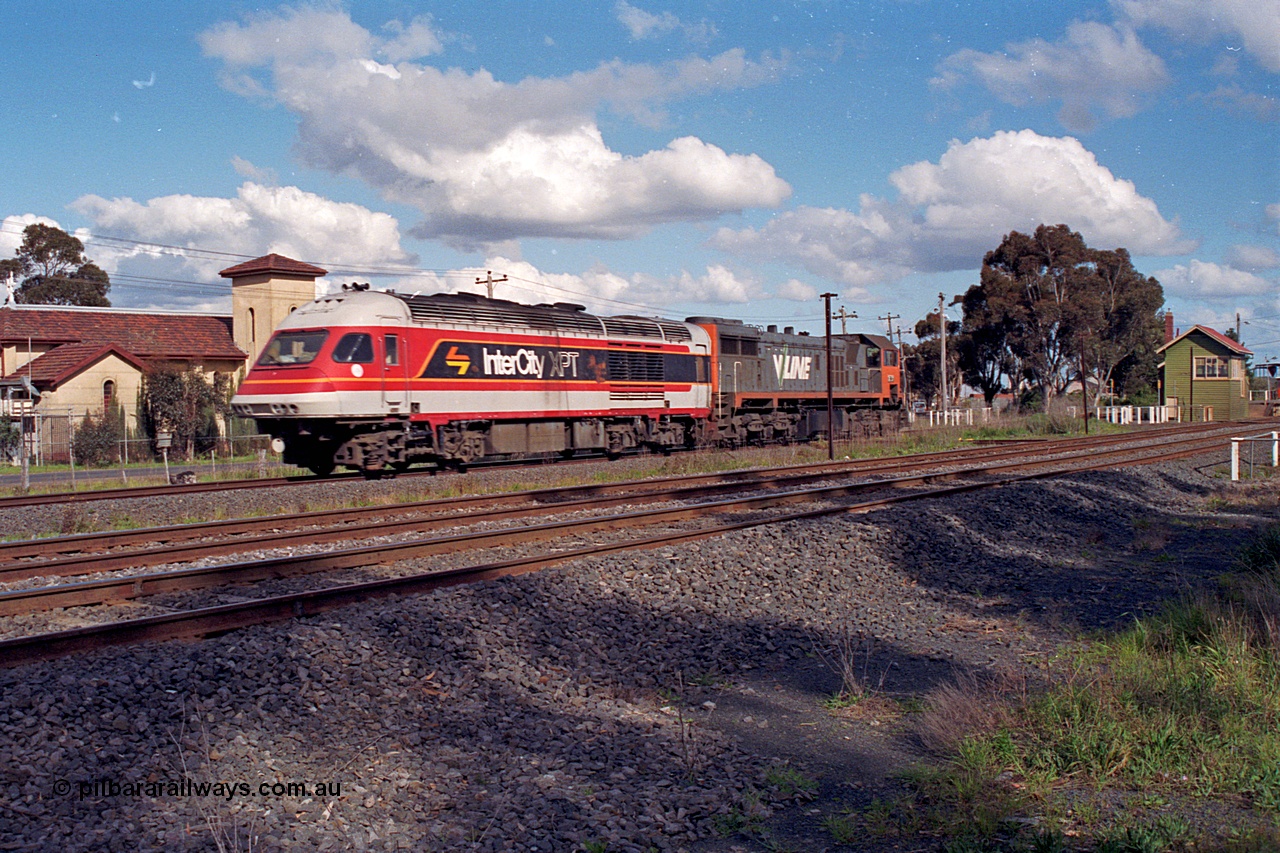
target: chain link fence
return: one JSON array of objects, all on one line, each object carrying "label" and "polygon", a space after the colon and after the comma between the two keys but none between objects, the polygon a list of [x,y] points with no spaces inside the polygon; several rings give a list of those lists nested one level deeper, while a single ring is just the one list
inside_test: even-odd
[{"label": "chain link fence", "polygon": [[197,437],[188,442],[163,442],[130,426],[127,432],[119,422],[93,421],[71,415],[39,413],[13,417],[0,424],[0,464],[12,474],[23,468],[24,456],[27,470],[37,472],[41,480],[74,482],[78,479],[118,478],[127,482],[130,476],[172,478],[179,474],[198,477],[271,476],[284,467],[271,447],[271,437],[254,432],[252,420],[231,419],[223,426],[225,433]]}]

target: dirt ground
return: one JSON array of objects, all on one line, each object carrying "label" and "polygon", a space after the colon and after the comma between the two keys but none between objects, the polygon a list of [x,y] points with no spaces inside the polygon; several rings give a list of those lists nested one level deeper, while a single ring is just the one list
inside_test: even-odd
[{"label": "dirt ground", "polygon": [[[851,708],[831,709],[829,700],[840,688],[840,677],[820,656],[768,663],[719,684],[689,688],[685,703],[698,722],[736,736],[743,747],[795,772],[814,787],[785,804],[774,802],[769,814],[747,815],[725,825],[719,835],[694,847],[701,853],[746,853],[750,851],[868,851],[940,851],[944,840],[918,826],[904,827],[888,806],[912,794],[903,773],[929,759],[915,730],[930,689],[955,680],[957,663],[897,655],[887,646],[877,646],[864,667],[874,695]],[[1204,490],[1198,510],[1161,520],[1157,536],[1149,529],[1131,529],[1133,541],[1099,556],[1097,565],[1113,577],[1130,573],[1150,579],[1152,600],[1172,599],[1185,592],[1188,576],[1212,579],[1230,568],[1232,556],[1256,532],[1280,519],[1280,482],[1263,481],[1247,486],[1221,486]],[[1024,660],[1033,681],[1057,645],[1101,626],[1087,618],[1075,620],[1069,611],[1088,602],[1063,602],[1053,620],[1010,619],[1003,630],[1035,632],[1031,643],[1050,650],[1039,660]],[[1177,804],[1194,829],[1224,833],[1241,826],[1264,825],[1267,820],[1240,803],[1199,801]],[[854,837],[837,839],[831,823],[842,821]],[[1154,576],[1149,572],[1153,560],[1165,570]]]}]

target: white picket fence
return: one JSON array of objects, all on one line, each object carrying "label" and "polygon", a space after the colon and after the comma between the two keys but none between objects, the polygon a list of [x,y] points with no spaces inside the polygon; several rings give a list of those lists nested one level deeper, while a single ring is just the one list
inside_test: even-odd
[{"label": "white picket fence", "polygon": [[1182,421],[1180,408],[1176,406],[1106,406],[1097,409],[1097,419],[1111,423],[1124,425],[1148,423],[1157,424]]}]

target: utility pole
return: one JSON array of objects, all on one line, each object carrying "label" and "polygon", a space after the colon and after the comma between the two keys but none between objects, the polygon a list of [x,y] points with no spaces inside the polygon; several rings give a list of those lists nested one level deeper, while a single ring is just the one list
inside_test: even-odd
[{"label": "utility pole", "polygon": [[893,331],[892,320],[901,318],[901,315],[891,314],[893,313],[888,313],[884,316],[876,318],[887,322],[887,334],[891,339],[893,335]]},{"label": "utility pole", "polygon": [[503,283],[508,281],[508,276],[504,274],[499,278],[494,278],[491,269],[487,274],[485,278],[476,278],[476,285],[485,284],[488,298],[492,299],[494,295],[494,285],[498,283]]},{"label": "utility pole", "polygon": [[[847,312],[844,306],[841,306],[838,312],[833,315],[841,321],[841,335],[847,334],[846,319],[857,319],[859,315],[855,312]],[[828,314],[831,313],[828,306]]]},{"label": "utility pole", "polygon": [[941,409],[945,423],[945,414],[949,408],[949,403],[947,385],[946,319],[943,293],[939,293],[939,317],[941,337]]},{"label": "utility pole", "polygon": [[834,461],[834,450],[835,430],[834,426],[833,381],[831,350],[831,327],[832,313],[830,300],[838,294],[828,292],[821,294],[825,304],[826,358],[826,385],[828,441],[829,459]]},{"label": "utility pole", "polygon": [[1236,335],[1236,340],[1238,344],[1241,339],[1241,316],[1238,311],[1236,314],[1236,323],[1235,327]]},{"label": "utility pole", "polygon": [[[898,360],[899,372],[902,382],[902,401],[905,406],[909,401],[909,380],[908,371],[905,365],[905,354],[902,337],[901,325],[899,324],[896,331],[898,342]],[[892,331],[890,337],[892,343]]]}]

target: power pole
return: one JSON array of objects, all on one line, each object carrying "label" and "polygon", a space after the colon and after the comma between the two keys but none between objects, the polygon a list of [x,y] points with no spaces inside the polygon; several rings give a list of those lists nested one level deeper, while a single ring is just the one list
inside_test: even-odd
[{"label": "power pole", "polygon": [[939,317],[941,336],[941,409],[945,422],[945,414],[949,407],[947,384],[946,322],[944,300],[944,294],[939,292]]},{"label": "power pole", "polygon": [[830,300],[838,294],[832,293],[821,294],[825,304],[826,377],[826,389],[828,440],[829,459],[834,461],[834,442],[835,438],[833,392],[833,377],[831,351],[831,327],[832,313]]},{"label": "power pole", "polygon": [[857,312],[847,312],[844,306],[841,306],[838,312],[833,315],[837,318],[841,320],[841,335],[847,334],[846,321],[848,319],[857,319],[858,317]]},{"label": "power pole", "polygon": [[901,315],[891,314],[893,313],[888,313],[884,316],[877,317],[877,319],[885,321],[887,324],[887,334],[891,339],[893,335],[893,331],[892,320],[901,318]]},{"label": "power pole", "polygon": [[[903,384],[902,393],[902,397],[904,405],[909,402],[909,380],[908,371],[905,365],[905,354],[902,337],[901,325],[899,325],[896,331],[898,342],[898,361],[899,371]],[[890,336],[892,339],[892,331]]]},{"label": "power pole", "polygon": [[487,271],[486,278],[476,278],[476,285],[485,284],[488,298],[492,300],[494,293],[494,285],[498,283],[503,283],[508,281],[508,276],[504,274],[499,278],[494,279],[492,271]]}]

